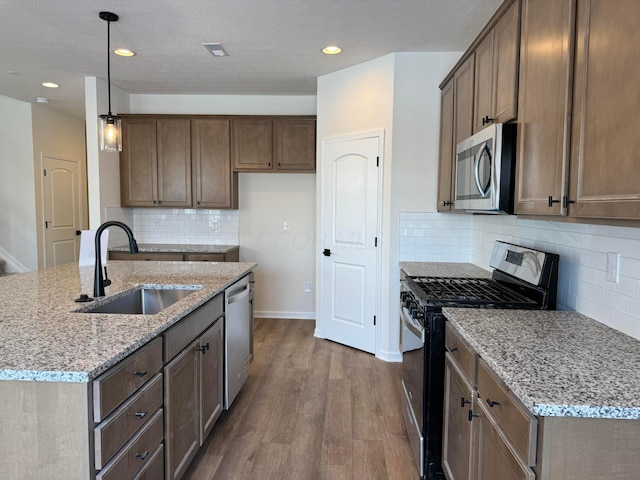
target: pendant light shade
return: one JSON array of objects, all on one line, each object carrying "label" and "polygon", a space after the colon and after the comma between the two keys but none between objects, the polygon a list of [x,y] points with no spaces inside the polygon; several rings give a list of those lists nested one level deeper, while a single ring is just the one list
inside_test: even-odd
[{"label": "pendant light shade", "polygon": [[111,111],[111,97],[110,74],[110,23],[118,21],[118,15],[110,12],[100,12],[99,17],[107,22],[107,62],[108,84],[108,100],[109,106],[108,114],[104,115],[99,115],[99,133],[100,151],[118,152],[122,150],[122,138],[121,119],[118,115],[113,115]]}]

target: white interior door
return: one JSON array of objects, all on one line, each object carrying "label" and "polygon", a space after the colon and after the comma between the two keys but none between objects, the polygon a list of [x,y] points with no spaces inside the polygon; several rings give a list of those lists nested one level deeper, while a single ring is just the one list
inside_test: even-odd
[{"label": "white interior door", "polygon": [[376,319],[378,307],[379,276],[378,271],[379,246],[378,229],[381,192],[380,183],[380,148],[382,144],[382,132],[376,135],[360,138],[324,142],[322,165],[322,205],[321,224],[322,234],[320,247],[321,263],[321,280],[320,336],[371,353],[376,352]]},{"label": "white interior door", "polygon": [[43,214],[45,225],[44,233],[45,267],[50,267],[78,261],[80,238],[77,232],[81,231],[81,208],[82,210],[80,167],[79,161],[63,160],[44,156],[43,161],[43,180],[42,184],[43,192],[42,200]]}]

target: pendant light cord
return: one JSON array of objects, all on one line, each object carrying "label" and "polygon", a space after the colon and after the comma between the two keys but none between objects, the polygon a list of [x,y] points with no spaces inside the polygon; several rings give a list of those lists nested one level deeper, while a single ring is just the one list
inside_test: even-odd
[{"label": "pendant light cord", "polygon": [[107,52],[108,77],[108,116],[110,117],[112,116],[111,107],[111,99],[110,76],[110,23],[112,23],[108,20],[107,22],[108,26]]}]

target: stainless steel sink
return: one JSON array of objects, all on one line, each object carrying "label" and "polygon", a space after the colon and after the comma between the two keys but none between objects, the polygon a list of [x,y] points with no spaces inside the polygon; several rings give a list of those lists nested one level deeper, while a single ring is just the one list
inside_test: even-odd
[{"label": "stainless steel sink", "polygon": [[80,311],[87,313],[133,314],[140,314],[149,315],[156,314],[196,291],[195,289],[177,288],[153,288],[143,287],[115,297],[105,303],[89,309]]}]

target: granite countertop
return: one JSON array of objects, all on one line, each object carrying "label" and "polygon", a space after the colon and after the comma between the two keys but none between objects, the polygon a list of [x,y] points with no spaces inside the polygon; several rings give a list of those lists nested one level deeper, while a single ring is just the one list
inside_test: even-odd
[{"label": "granite countertop", "polygon": [[446,277],[455,278],[491,278],[492,272],[470,263],[431,262],[399,262],[400,267],[407,275],[412,276]]},{"label": "granite countertop", "polygon": [[491,310],[446,308],[444,312],[450,322],[531,412],[539,416],[583,417],[618,419],[640,419],[640,341],[576,312],[554,311]]},{"label": "granite countertop", "polygon": [[[139,252],[144,253],[216,253],[225,254],[237,248],[239,248],[238,245],[219,245],[197,244],[152,244],[138,243]],[[109,247],[108,251],[129,252],[129,244]]]},{"label": "granite countertop", "polygon": [[[162,262],[143,262],[122,261],[109,263],[108,274],[113,283],[105,289],[107,296],[88,303],[78,303],[74,301],[82,293],[93,294],[94,266],[81,267],[73,264],[0,278],[0,296],[4,303],[0,316],[0,380],[26,380],[68,382],[88,382],[153,338],[255,268],[256,263]],[[193,293],[155,315],[131,315],[88,313],[77,313],[78,310],[95,307],[110,297],[135,288],[141,285],[162,285],[168,288],[179,286],[195,289]]]}]

